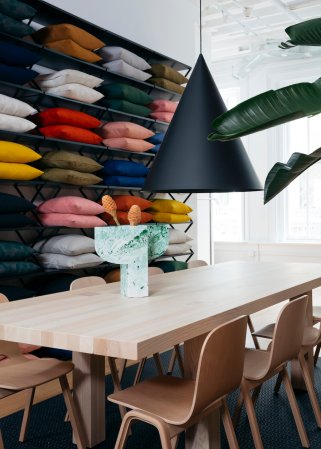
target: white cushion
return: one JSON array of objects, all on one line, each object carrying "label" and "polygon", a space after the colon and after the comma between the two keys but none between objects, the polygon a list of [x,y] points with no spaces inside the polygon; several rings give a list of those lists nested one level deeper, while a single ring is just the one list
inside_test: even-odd
[{"label": "white cushion", "polygon": [[169,244],[164,254],[167,255],[171,255],[188,253],[190,251],[191,247],[189,244],[185,243],[179,243],[175,244]]},{"label": "white cushion", "polygon": [[103,263],[103,261],[100,257],[95,254],[90,253],[73,256],[68,256],[60,254],[47,253],[43,253],[36,256],[39,262],[43,268],[48,269],[73,269],[91,267],[97,266]]},{"label": "white cushion", "polygon": [[76,255],[95,252],[95,244],[94,239],[86,236],[80,235],[71,235],[59,235],[52,237],[48,239],[43,239],[39,241],[34,245],[34,249],[38,252],[43,253],[49,253],[60,254],[68,256],[74,256]]},{"label": "white cushion", "polygon": [[47,93],[56,95],[87,103],[94,103],[104,97],[104,95],[97,91],[93,89],[83,85],[75,83],[69,83],[63,85],[46,89]]},{"label": "white cushion", "polygon": [[152,75],[136,68],[130,65],[124,61],[120,59],[112,61],[103,64],[103,66],[107,68],[110,72],[113,72],[121,74],[127,77],[131,77],[138,80],[143,81],[145,81],[152,76]]},{"label": "white cushion", "polygon": [[182,231],[177,229],[169,229],[169,244],[180,243],[185,243],[188,241],[192,240],[192,239],[189,235]]},{"label": "white cushion", "polygon": [[0,130],[5,131],[17,132],[21,132],[22,133],[27,132],[35,128],[36,126],[35,124],[30,121],[25,119],[26,118],[17,117],[12,115],[0,114]]},{"label": "white cushion", "polygon": [[73,83],[77,83],[86,86],[90,88],[94,88],[100,85],[104,80],[100,78],[87,74],[77,70],[70,69],[66,69],[47,74],[39,75],[35,80],[41,89],[45,89],[53,87],[57,87],[66,84]]},{"label": "white cushion", "polygon": [[14,98],[1,94],[0,95],[0,113],[19,117],[26,117],[33,114],[38,113],[36,112],[38,111],[28,104],[24,102]]},{"label": "white cushion", "polygon": [[134,53],[121,47],[113,46],[106,46],[97,51],[104,61],[112,61],[120,59],[124,61],[130,65],[140,70],[146,70],[152,67],[142,58],[138,56]]}]

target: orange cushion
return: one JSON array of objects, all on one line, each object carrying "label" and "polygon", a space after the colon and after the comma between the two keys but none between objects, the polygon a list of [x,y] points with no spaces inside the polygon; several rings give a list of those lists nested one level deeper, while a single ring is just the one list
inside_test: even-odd
[{"label": "orange cushion", "polygon": [[[129,224],[129,222],[127,218],[128,212],[126,211],[117,211],[117,217],[120,224],[123,225]],[[141,214],[141,223],[145,223],[151,221],[153,218],[152,214],[142,211]],[[109,225],[115,225],[115,223],[113,219],[109,214],[106,213],[102,215],[102,219]]]},{"label": "orange cushion", "polygon": [[120,271],[119,267],[108,272],[104,277],[104,279],[107,283],[118,282],[120,281]]},{"label": "orange cushion", "polygon": [[66,39],[57,41],[53,42],[46,43],[46,47],[70,56],[83,60],[87,62],[94,63],[100,61],[102,58],[95,53],[82,47],[72,40],[70,39]]},{"label": "orange cushion", "polygon": [[81,28],[71,24],[61,23],[63,24],[56,24],[47,26],[40,29],[31,35],[34,40],[39,43],[46,44],[51,42],[58,41],[66,39],[70,39],[82,47],[89,50],[95,50],[105,46],[105,43],[91,34]]},{"label": "orange cushion", "polygon": [[150,207],[152,207],[152,202],[140,197],[129,195],[115,195],[117,196],[113,196],[113,198],[119,211],[128,211],[132,205],[138,205],[142,211]]},{"label": "orange cushion", "polygon": [[50,137],[60,139],[73,141],[85,143],[96,145],[98,145],[102,142],[102,138],[93,132],[88,130],[77,127],[66,125],[52,125],[50,126],[46,126],[38,129],[39,132],[47,137]]},{"label": "orange cushion", "polygon": [[43,126],[54,125],[68,125],[83,128],[89,129],[98,127],[101,123],[99,120],[92,116],[83,112],[65,108],[51,108],[40,112],[35,117],[35,119],[39,125]]}]

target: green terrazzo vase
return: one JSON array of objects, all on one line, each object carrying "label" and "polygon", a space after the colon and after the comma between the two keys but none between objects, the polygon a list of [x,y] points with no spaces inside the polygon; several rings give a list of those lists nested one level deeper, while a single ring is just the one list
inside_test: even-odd
[{"label": "green terrazzo vase", "polygon": [[95,248],[97,253],[103,260],[120,265],[121,273],[121,294],[130,297],[143,297],[148,296],[148,261],[156,258],[162,255],[168,246],[168,225],[164,224],[153,224],[155,225],[121,226],[114,226],[95,228]]}]

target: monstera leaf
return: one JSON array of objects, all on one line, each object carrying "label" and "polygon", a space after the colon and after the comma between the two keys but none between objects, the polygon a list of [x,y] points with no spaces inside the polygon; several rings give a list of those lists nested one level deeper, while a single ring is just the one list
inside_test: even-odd
[{"label": "monstera leaf", "polygon": [[321,18],[317,18],[309,20],[294,25],[286,28],[285,31],[291,39],[281,43],[279,47],[283,49],[291,48],[298,45],[317,46],[321,46]]},{"label": "monstera leaf", "polygon": [[264,192],[264,205],[271,200],[307,169],[321,159],[321,147],[309,155],[301,153],[293,153],[286,164],[278,162],[272,168],[268,174],[265,181]]},{"label": "monstera leaf", "polygon": [[209,134],[208,140],[218,140],[222,141],[231,140],[243,136],[303,117],[317,114],[321,112],[321,77],[313,83],[300,83],[287,86],[277,90],[271,90],[251,98],[241,103],[235,107],[219,116],[213,121],[212,126],[215,131]]}]

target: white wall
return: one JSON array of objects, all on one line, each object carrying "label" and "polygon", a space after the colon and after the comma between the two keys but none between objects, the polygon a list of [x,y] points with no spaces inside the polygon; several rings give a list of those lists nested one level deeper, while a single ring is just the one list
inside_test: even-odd
[{"label": "white wall", "polygon": [[131,40],[192,66],[195,61],[195,25],[198,20],[198,12],[196,6],[189,0],[105,0],[51,0],[50,3]]}]

